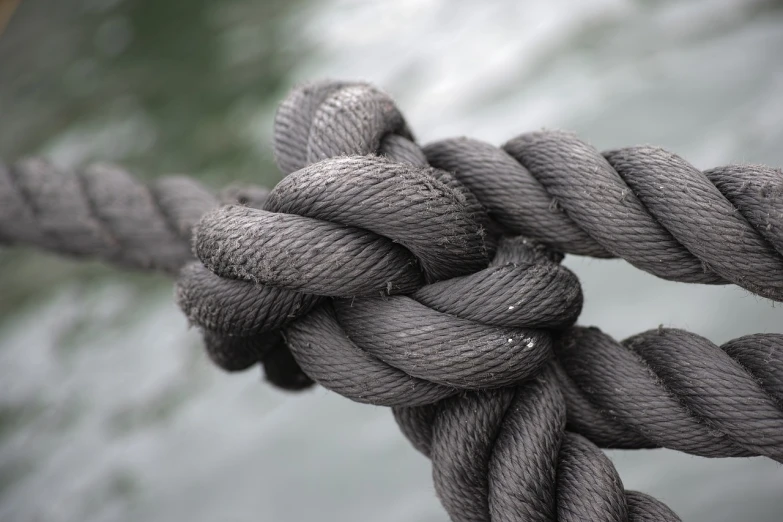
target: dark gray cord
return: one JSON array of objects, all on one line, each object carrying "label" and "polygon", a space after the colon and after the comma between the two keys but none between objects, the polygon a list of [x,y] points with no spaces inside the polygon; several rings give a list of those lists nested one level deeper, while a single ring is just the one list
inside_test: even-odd
[{"label": "dark gray cord", "polygon": [[[564,332],[555,346],[557,358],[564,371],[560,376],[569,407],[569,427],[605,447],[623,447],[632,448],[661,446],[707,457],[739,457],[763,455],[783,463],[783,396],[780,392],[783,383],[780,356],[783,351],[783,334],[759,334],[738,338],[720,347],[697,335],[677,329],[661,329],[644,332],[619,343],[595,328],[574,328]],[[762,352],[769,359],[765,368],[755,375],[753,368]]]},{"label": "dark gray cord", "polygon": [[[202,329],[210,358],[228,371],[242,370],[261,360],[269,381],[289,389],[302,389],[314,381],[354,400],[393,407],[399,424],[413,445],[432,459],[437,492],[453,520],[678,520],[663,504],[641,493],[625,491],[612,465],[596,446],[629,448],[668,447],[704,456],[766,456],[783,462],[783,335],[750,335],[718,347],[695,334],[662,328],[618,343],[595,329],[572,327],[583,302],[577,278],[559,264],[562,251],[600,257],[618,256],[659,277],[687,282],[734,283],[771,299],[783,300],[783,178],[781,171],[757,166],[729,166],[702,173],[671,153],[647,146],[600,153],[566,132],[543,132],[519,136],[500,149],[469,139],[445,140],[420,150],[390,97],[366,84],[329,82],[299,87],[284,101],[276,117],[275,153],[286,178],[273,190],[228,191],[222,198],[236,204],[227,206],[190,179],[169,177],[147,188],[117,168],[102,167],[64,174],[35,159],[0,171],[0,242],[29,244],[76,255],[95,256],[126,266],[181,271],[176,298],[191,321]],[[192,262],[186,246],[192,232],[194,251],[203,264]]]},{"label": "dark gray cord", "polygon": [[470,392],[429,406],[394,408],[394,415],[403,432],[415,447],[431,459],[436,490],[451,519],[457,521],[549,521],[554,520],[593,521],[675,521],[679,519],[668,507],[651,497],[634,491],[624,491],[621,480],[609,459],[588,440],[564,429],[566,424],[566,405],[550,366],[533,379],[517,386],[494,391]]},{"label": "dark gray cord", "polygon": [[[269,192],[266,188],[231,186],[215,196],[195,180],[184,176],[166,177],[144,184],[119,167],[99,164],[75,171],[58,168],[43,160],[35,158],[20,161],[10,166],[0,165],[0,244],[29,245],[71,256],[97,258],[126,268],[161,271],[174,275],[183,267],[176,297],[191,321],[203,331],[208,353],[215,363],[230,371],[243,370],[261,361],[269,379],[276,384],[298,389],[311,382],[297,367],[278,333],[270,332],[306,312],[318,301],[314,296],[290,293],[273,287],[226,282],[193,260],[191,249],[192,229],[206,212],[227,203],[262,206]],[[274,353],[270,352],[271,345],[279,346]]]},{"label": "dark gray cord", "polygon": [[127,268],[160,271],[175,275],[182,266],[194,260],[190,246],[193,228],[207,211],[227,203],[250,205],[262,204],[269,192],[266,188],[231,186],[216,196],[194,179],[183,176],[162,177],[146,184],[119,167],[106,164],[95,164],[81,170],[62,169],[40,158],[28,158],[7,166],[0,162],[0,244],[32,246],[70,256],[96,258]]},{"label": "dark gray cord", "polygon": [[96,165],[78,172],[65,171],[37,158],[18,162],[10,167],[0,166],[0,242],[26,244],[71,255],[98,258],[126,267],[153,269],[174,273],[192,257],[188,245],[192,228],[206,210],[219,204],[216,198],[194,181],[184,177],[166,178],[148,186],[139,182],[119,168],[103,165]]},{"label": "dark gray cord", "polygon": [[452,172],[487,208],[490,213],[510,233],[535,238],[562,252],[601,257],[621,257],[635,266],[664,279],[684,282],[718,284],[732,282],[752,292],[778,301],[783,300],[783,178],[782,170],[756,165],[734,165],[701,172],[676,155],[655,147],[634,147],[601,153],[572,134],[557,130],[520,135],[499,148],[468,138],[446,140],[428,145],[424,150],[431,165]]}]

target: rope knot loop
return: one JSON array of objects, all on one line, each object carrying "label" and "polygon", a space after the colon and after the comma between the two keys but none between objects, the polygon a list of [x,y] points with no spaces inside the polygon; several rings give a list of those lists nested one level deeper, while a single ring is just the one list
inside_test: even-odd
[{"label": "rope knot loop", "polygon": [[[413,142],[413,137],[401,113],[391,98],[385,93],[366,83],[325,81],[300,86],[293,89],[279,107],[275,120],[274,149],[278,165],[284,174],[288,174],[320,160],[339,156],[375,154],[388,149],[399,149],[404,141]],[[420,151],[415,147],[407,147],[407,154],[414,164],[427,165]]]},{"label": "rope knot loop", "polygon": [[[504,239],[497,250],[488,214],[478,200],[451,173],[428,166],[423,152],[412,141],[399,111],[386,95],[364,84],[325,83],[297,88],[281,106],[276,119],[275,154],[284,172],[296,167],[271,191],[259,208],[231,205],[208,212],[195,228],[193,246],[204,267],[188,268],[180,282],[180,303],[193,321],[214,334],[206,337],[214,360],[228,368],[226,354],[239,348],[242,367],[260,354],[232,338],[221,344],[221,337],[254,337],[284,326],[284,338],[304,372],[324,386],[359,401],[390,405],[430,404],[460,391],[503,387],[532,377],[552,355],[550,329],[571,326],[581,309],[582,296],[577,277],[557,263],[563,258],[536,243],[522,238]],[[244,303],[261,303],[262,312],[250,315],[229,301],[239,295]],[[335,156],[311,163],[327,153]]]},{"label": "rope knot loop", "polygon": [[217,209],[202,219],[194,236],[195,254],[213,271],[221,276],[251,281],[319,295],[345,297],[414,292],[422,283],[419,264],[427,280],[434,281],[474,272],[486,266],[488,258],[484,237],[482,210],[462,192],[442,182],[430,169],[394,163],[382,158],[353,156],[325,160],[292,173],[281,181],[269,195],[262,210],[236,206]]},{"label": "rope knot loop", "polygon": [[571,326],[581,310],[582,296],[577,278],[569,271],[551,260],[526,239],[517,238],[501,242],[493,264],[477,272],[426,285],[410,295],[335,300],[289,325],[284,331],[289,347],[305,372],[322,385],[356,401],[391,406],[430,404],[463,391],[502,387],[529,379],[541,370],[552,355],[552,337],[547,329]]}]

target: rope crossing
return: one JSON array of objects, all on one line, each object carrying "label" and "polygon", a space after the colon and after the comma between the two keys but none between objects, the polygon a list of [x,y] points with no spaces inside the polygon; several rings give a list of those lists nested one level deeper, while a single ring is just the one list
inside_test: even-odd
[{"label": "rope crossing", "polygon": [[619,257],[663,279],[693,283],[734,284],[767,298],[783,302],[783,172],[764,166],[726,166],[702,172],[672,153],[653,147],[634,147],[601,153],[569,133],[550,131],[521,135],[499,148],[465,137],[418,147],[398,108],[386,94],[364,83],[325,82],[297,87],[280,106],[275,121],[275,154],[285,178],[273,189],[235,188],[216,196],[189,178],[165,178],[147,187],[113,166],[66,173],[36,159],[0,169],[0,243],[28,244],[67,254],[98,257],[124,266],[179,273],[175,297],[190,321],[201,329],[209,357],[225,370],[240,371],[261,362],[270,381],[286,389],[302,389],[315,382],[355,401],[391,407],[402,432],[432,462],[436,492],[454,521],[558,520],[655,521],[680,520],[666,505],[644,494],[625,490],[612,462],[598,448],[668,448],[708,457],[766,456],[783,463],[783,334],[756,334],[735,339],[719,347],[692,332],[660,328],[618,342],[596,329],[574,326],[583,304],[578,278],[559,263],[565,253],[607,258]]}]

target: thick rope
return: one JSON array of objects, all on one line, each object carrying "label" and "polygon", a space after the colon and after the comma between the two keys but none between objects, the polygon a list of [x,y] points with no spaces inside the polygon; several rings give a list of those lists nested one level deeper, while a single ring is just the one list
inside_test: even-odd
[{"label": "thick rope", "polygon": [[[500,149],[469,139],[447,140],[419,149],[393,101],[365,83],[323,83],[298,88],[282,103],[275,122],[276,161],[288,176],[269,193],[227,197],[242,204],[217,208],[217,200],[193,182],[178,179],[172,188],[144,187],[114,168],[106,175],[60,176],[36,161],[0,171],[0,242],[23,242],[71,254],[97,256],[123,265],[172,271],[182,266],[176,298],[191,321],[203,330],[209,355],[223,369],[242,370],[262,360],[269,380],[294,390],[317,382],[356,401],[391,406],[406,437],[432,460],[437,492],[453,520],[678,520],[670,510],[653,498],[625,490],[611,463],[596,447],[642,448],[663,446],[705,456],[766,456],[783,462],[783,335],[746,336],[719,347],[692,333],[665,329],[643,333],[619,344],[596,329],[572,327],[583,302],[578,282],[553,251],[620,258],[665,279],[706,283],[732,282],[772,299],[783,300],[783,174],[767,167],[729,166],[702,173],[671,153],[647,147],[600,153],[567,133],[545,132],[519,136]],[[190,263],[184,245],[192,228],[198,263]]]},{"label": "thick rope", "polygon": [[783,357],[783,334],[756,334],[735,339],[719,347],[702,337],[682,330],[662,329],[645,332],[618,343],[595,328],[572,328],[556,344],[557,358],[563,370],[560,381],[569,406],[569,427],[604,447],[635,448],[660,446],[709,457],[738,457],[762,455],[783,463]]},{"label": "thick rope", "polygon": [[176,272],[191,256],[188,246],[191,230],[207,209],[218,205],[218,201],[194,181],[184,177],[165,178],[149,186],[142,184],[120,169],[104,165],[96,165],[78,172],[65,171],[41,160],[30,159],[0,170],[0,240],[4,243],[22,243],[75,256],[96,257],[122,266]]},{"label": "thick rope", "polygon": [[[229,187],[216,196],[193,179],[181,175],[161,178],[147,185],[117,166],[98,164],[76,171],[61,169],[41,159],[30,158],[8,166],[0,164],[0,244],[28,245],[70,256],[96,258],[127,268],[162,271],[174,275],[183,267],[183,277],[191,278],[198,283],[189,289],[194,293],[179,297],[198,302],[193,313],[197,315],[211,359],[228,370],[241,370],[261,361],[268,380],[284,388],[300,389],[313,383],[297,368],[279,333],[270,331],[289,321],[294,311],[308,309],[316,303],[311,296],[299,295],[287,303],[276,289],[266,288],[264,293],[246,285],[220,284],[220,293],[210,292],[210,283],[221,280],[194,260],[190,245],[193,227],[206,212],[227,203],[261,207],[269,191],[259,187]],[[226,307],[237,310],[238,304],[249,322],[262,320],[268,327],[251,343],[241,335],[226,338],[210,330],[225,323]],[[218,302],[209,300],[222,295]]]},{"label": "thick rope", "polygon": [[227,203],[237,203],[260,206],[269,191],[258,187],[230,187],[216,196],[195,180],[184,176],[171,176],[158,179],[147,185],[117,166],[105,164],[94,164],[85,169],[75,171],[63,169],[41,159],[29,158],[8,166],[0,164],[0,244],[28,245],[70,256],[96,258],[127,268],[155,270],[176,274],[184,264],[193,260],[190,245],[193,227],[208,210]]},{"label": "thick rope", "polygon": [[[277,117],[276,147],[281,168],[300,168],[273,190],[268,201],[281,202],[269,209],[347,227],[358,227],[406,247],[418,260],[429,284],[412,295],[338,300],[331,306],[323,305],[285,328],[286,339],[300,365],[314,380],[355,400],[380,404],[417,404],[454,402],[466,413],[453,420],[461,430],[483,432],[481,418],[462,390],[501,388],[535,376],[550,356],[551,337],[540,327],[572,324],[582,305],[578,283],[569,272],[539,255],[518,240],[500,245],[498,263],[478,272],[487,258],[473,258],[474,246],[483,244],[484,228],[464,225],[466,218],[480,224],[490,224],[473,204],[453,206],[468,193],[452,180],[446,184],[458,193],[433,184],[433,179],[449,179],[447,174],[425,169],[368,157],[340,157],[306,166],[325,155],[381,153],[382,134],[403,127],[401,118],[392,118],[394,125],[379,124],[394,105],[366,86],[341,86],[324,97],[312,94],[331,117],[319,120],[317,103],[284,103]],[[564,438],[565,406],[552,372],[543,381],[559,395],[537,421],[552,426],[549,474],[536,482],[519,482],[511,473],[500,479],[506,503],[496,504],[492,519],[519,520],[531,511],[548,520],[558,511],[563,519],[627,520],[629,504],[641,506],[631,516],[675,520],[676,516],[652,498],[635,504],[636,493],[627,497],[612,466],[594,445],[575,436]],[[267,276],[298,291],[321,292],[321,280],[314,287],[307,272],[296,278],[289,269],[281,279],[275,262],[279,254],[258,260],[245,254],[270,241],[253,221],[266,219],[262,214],[243,212],[228,232],[220,229],[226,217],[204,217],[194,239],[195,250],[216,273],[264,283]],[[472,464],[480,467],[472,476],[482,482],[487,476],[470,447],[457,458],[458,445],[448,445],[443,451],[457,472],[446,480],[459,502],[453,508],[443,487],[438,492],[453,520],[490,520],[489,503],[465,501],[465,484],[455,480]],[[325,254],[318,248],[316,261],[339,283],[359,273],[356,250]],[[518,487],[526,496],[541,488],[562,490],[547,509],[527,511],[525,501],[515,496]],[[432,222],[447,233],[447,240],[411,241],[411,233],[427,238]],[[451,274],[445,276],[427,260],[452,256]],[[297,239],[288,239],[287,264],[303,255]],[[591,469],[599,456],[610,480],[596,481]],[[303,105],[315,121],[332,123],[325,133],[297,111]],[[286,157],[292,143],[307,144],[307,152]],[[539,440],[529,440],[533,455],[544,455]],[[384,292],[390,294],[402,285],[388,279]],[[479,395],[494,403],[494,394],[480,390]],[[559,488],[555,481],[557,468],[565,479]],[[510,463],[522,448],[511,445]],[[308,236],[291,227],[290,236]],[[288,98],[298,100],[307,87]],[[238,230],[253,230],[250,234],[231,235]],[[378,283],[366,288],[378,294]],[[588,492],[593,492],[594,502],[586,502]],[[549,284],[550,291],[532,292]]]},{"label": "thick rope", "polygon": [[600,257],[621,257],[639,268],[664,279],[696,283],[734,283],[757,294],[779,301],[783,299],[783,178],[782,170],[756,165],[729,166],[701,172],[676,155],[655,147],[634,147],[601,153],[568,132],[548,131],[521,135],[499,148],[467,138],[440,141],[424,148],[431,165],[450,171],[485,205],[492,216],[510,232],[540,240],[561,252]]},{"label": "thick rope", "polygon": [[453,521],[548,521],[552,520],[569,521],[671,521],[680,519],[668,508],[653,498],[638,492],[623,490],[622,483],[610,460],[592,443],[583,437],[564,430],[566,419],[566,406],[551,367],[520,386],[493,391],[472,392],[429,406],[414,408],[395,408],[394,413],[400,427],[415,447],[432,460],[434,481],[437,493]]}]

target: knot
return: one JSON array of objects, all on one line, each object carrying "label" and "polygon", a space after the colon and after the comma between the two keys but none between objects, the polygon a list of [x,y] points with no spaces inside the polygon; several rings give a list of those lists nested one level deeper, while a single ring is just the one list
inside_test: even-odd
[{"label": "knot", "polygon": [[520,382],[535,375],[551,357],[552,339],[548,329],[572,325],[581,310],[582,296],[578,280],[570,271],[553,262],[521,237],[502,241],[492,265],[475,273],[429,284],[410,295],[336,300],[330,305],[320,307],[286,327],[284,333],[290,349],[306,374],[325,387],[359,402],[390,406],[429,404],[462,391],[497,388]]},{"label": "knot", "polygon": [[[194,251],[205,266],[194,265],[183,271],[177,285],[178,302],[192,322],[211,334],[205,336],[208,354],[223,368],[234,372],[252,366],[254,354],[263,352],[263,333],[273,331],[305,314],[320,301],[316,296],[345,297],[386,295],[415,292],[422,284],[472,273],[486,266],[494,250],[494,239],[485,233],[491,222],[480,203],[449,173],[428,167],[422,151],[415,145],[401,115],[387,95],[366,84],[325,82],[296,88],[279,108],[275,122],[275,156],[282,170],[288,175],[273,191],[254,205],[222,207],[204,215],[194,234]],[[247,303],[262,303],[259,314],[248,310]],[[340,156],[311,165],[326,154]],[[240,350],[230,337],[241,337]],[[258,349],[245,349],[256,343]]]},{"label": "knot", "polygon": [[[279,329],[304,373],[326,387],[359,401],[388,405],[430,404],[460,391],[508,386],[534,376],[552,355],[550,329],[571,326],[581,310],[582,296],[576,277],[557,263],[563,257],[522,238],[504,240],[491,265],[487,262],[495,252],[495,238],[485,232],[491,223],[482,205],[450,173],[423,165],[423,153],[412,143],[402,117],[386,95],[364,84],[320,84],[295,90],[277,113],[275,144],[277,161],[285,171],[295,168],[267,196],[260,207],[226,206],[204,215],[194,233],[194,251],[205,266],[185,269],[178,288],[178,301],[193,322],[212,333],[205,338],[213,360],[230,370],[244,369],[265,352],[263,333]],[[254,336],[261,336],[255,349],[248,348]],[[221,341],[222,337],[240,337],[243,342]],[[326,153],[338,156],[310,163]],[[249,302],[258,313],[246,312]]]},{"label": "knot", "polygon": [[[326,387],[359,401],[385,405],[428,404],[467,389],[498,388],[532,377],[551,356],[552,337],[545,329],[571,326],[581,310],[582,296],[576,276],[556,263],[561,257],[523,238],[504,239],[490,267],[482,227],[474,216],[479,207],[435,171],[368,156],[328,159],[291,174],[273,189],[263,204],[266,210],[229,206],[210,212],[199,222],[194,238],[194,250],[209,271],[194,267],[185,271],[178,298],[191,319],[207,329],[231,336],[249,336],[283,326],[285,339],[305,374]],[[247,309],[236,300],[240,295],[245,304],[257,298],[262,306],[250,318],[235,310]],[[258,351],[242,349],[236,370],[247,366]],[[351,298],[317,306],[317,296]],[[222,346],[215,361],[230,369]],[[297,320],[285,326],[286,319],[298,316]]]},{"label": "knot", "polygon": [[[362,155],[383,153],[382,142],[388,142],[387,148],[400,148],[399,141],[414,141],[402,115],[391,98],[387,94],[368,84],[324,81],[300,86],[294,89],[279,106],[275,119],[274,147],[276,160],[283,173],[288,174],[323,159],[341,156]],[[406,150],[406,155],[418,165],[426,165],[426,160],[416,146]]]}]

